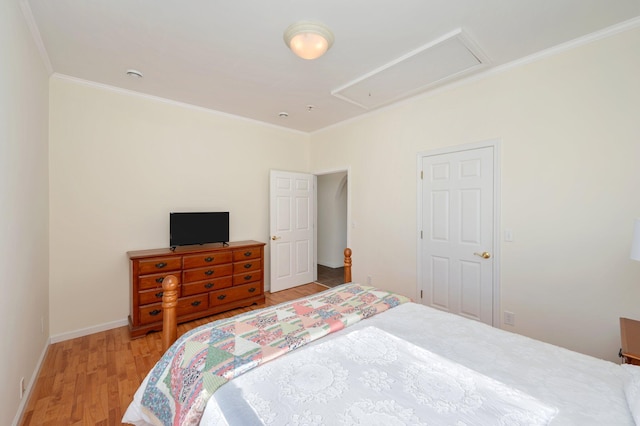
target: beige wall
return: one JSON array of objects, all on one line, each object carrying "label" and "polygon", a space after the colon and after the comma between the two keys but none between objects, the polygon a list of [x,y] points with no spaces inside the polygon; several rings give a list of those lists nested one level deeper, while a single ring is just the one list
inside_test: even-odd
[{"label": "beige wall", "polygon": [[26,402],[26,398],[20,400],[19,389],[20,378],[24,377],[26,385],[30,386],[46,347],[48,332],[48,178],[47,144],[48,122],[48,75],[21,13],[18,1],[2,1],[0,8],[0,265],[3,276],[0,286],[0,340],[2,346],[0,352],[0,424],[9,425],[16,421],[20,406]]},{"label": "beige wall", "polygon": [[416,260],[417,153],[429,150],[492,139],[502,140],[502,187],[501,230],[513,229],[514,243],[501,242],[501,309],[515,312],[517,325],[510,330],[613,361],[619,347],[618,316],[640,317],[640,263],[628,260],[633,218],[640,215],[640,48],[640,30],[636,29],[428,96],[421,97],[311,135],[312,171],[350,166],[352,221],[356,226],[351,229],[355,282],[371,275],[373,284],[417,296]]},{"label": "beige wall", "polygon": [[188,107],[97,87],[57,77],[50,82],[51,114],[50,139],[51,246],[50,303],[52,337],[100,325],[121,322],[129,313],[129,287],[127,251],[169,246],[169,211],[230,211],[230,240],[252,239],[267,242],[269,234],[268,211],[269,169],[309,170],[309,139],[308,135]]}]

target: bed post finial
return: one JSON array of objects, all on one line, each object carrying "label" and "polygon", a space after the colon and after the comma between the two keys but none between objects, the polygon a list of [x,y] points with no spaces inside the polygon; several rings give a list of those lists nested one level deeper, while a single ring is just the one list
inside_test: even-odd
[{"label": "bed post finial", "polygon": [[177,324],[176,311],[178,295],[178,281],[176,277],[172,275],[166,275],[162,283],[163,291],[162,301],[163,317],[162,339],[163,351],[164,353],[173,343],[177,338]]},{"label": "bed post finial", "polygon": [[344,253],[344,282],[349,284],[352,280],[351,270],[352,262],[351,256],[353,251],[349,248],[345,248]]}]

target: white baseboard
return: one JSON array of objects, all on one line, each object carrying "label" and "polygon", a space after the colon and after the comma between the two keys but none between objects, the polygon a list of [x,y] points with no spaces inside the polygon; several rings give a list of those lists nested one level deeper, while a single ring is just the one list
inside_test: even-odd
[{"label": "white baseboard", "polygon": [[323,266],[324,266],[335,269],[336,268],[343,267],[344,265],[344,264],[339,262],[335,263],[329,262],[324,262],[318,261],[317,264]]},{"label": "white baseboard", "polygon": [[102,324],[86,328],[60,334],[54,335],[50,337],[50,343],[56,343],[76,338],[81,337],[100,332],[128,325],[128,321],[125,317],[125,319]]},{"label": "white baseboard", "polygon": [[42,352],[39,358],[33,373],[25,389],[25,391],[21,400],[16,414],[12,423],[12,426],[17,426],[20,422],[24,413],[24,409],[25,409],[31,395],[32,390],[38,377],[44,360],[50,344],[51,343],[47,342],[44,347]]}]

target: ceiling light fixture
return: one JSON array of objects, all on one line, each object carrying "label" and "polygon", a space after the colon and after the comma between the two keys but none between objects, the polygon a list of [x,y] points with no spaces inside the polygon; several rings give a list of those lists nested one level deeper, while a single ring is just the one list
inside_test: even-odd
[{"label": "ceiling light fixture", "polygon": [[323,55],[332,45],[334,41],[334,36],[330,29],[321,23],[306,21],[300,21],[289,26],[284,33],[284,40],[287,46],[299,57],[310,60],[315,59]]}]

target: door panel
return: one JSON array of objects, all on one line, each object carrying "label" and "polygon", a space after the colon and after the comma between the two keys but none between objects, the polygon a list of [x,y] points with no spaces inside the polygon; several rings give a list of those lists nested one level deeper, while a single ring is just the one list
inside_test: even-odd
[{"label": "door panel", "polygon": [[292,255],[290,242],[280,242],[276,244],[272,242],[272,256],[274,256],[278,265],[274,268],[272,265],[272,271],[275,271],[276,275],[275,279],[282,279],[287,278],[291,276],[291,261]]},{"label": "door panel", "polygon": [[448,258],[439,257],[435,255],[431,257],[432,266],[431,270],[432,274],[430,278],[432,284],[431,301],[431,305],[445,310],[449,310],[449,286],[450,288],[449,277],[450,263]]},{"label": "door panel", "polygon": [[[309,246],[310,241],[306,240],[302,241],[296,241],[296,257],[297,263],[296,274],[303,274],[307,273],[311,271],[311,263],[309,262],[311,250]],[[305,284],[314,280],[311,277],[310,281],[306,281]]]},{"label": "door panel", "polygon": [[480,190],[473,190],[461,190],[460,193],[461,200],[460,205],[460,213],[461,217],[460,226],[460,239],[462,243],[475,244],[481,244],[480,225],[481,216],[480,211],[480,203],[481,197]]},{"label": "door panel", "polygon": [[450,204],[449,199],[449,193],[446,191],[432,191],[432,201],[431,208],[432,206],[431,221],[432,237],[434,240],[447,241],[449,240],[449,231],[450,227],[449,218],[450,214],[449,209]]},{"label": "door panel", "polygon": [[493,229],[494,223],[494,181],[493,146],[422,157],[423,178],[421,192],[422,216],[421,220],[423,235],[421,242],[421,288],[423,292],[423,304],[487,323],[493,325],[493,283],[494,257],[482,258],[482,252],[494,253]]},{"label": "door panel", "polygon": [[481,295],[480,288],[482,284],[481,281],[481,269],[476,262],[461,261],[461,303],[460,301],[461,311],[464,315],[472,317],[480,320],[482,307],[481,304]]}]

